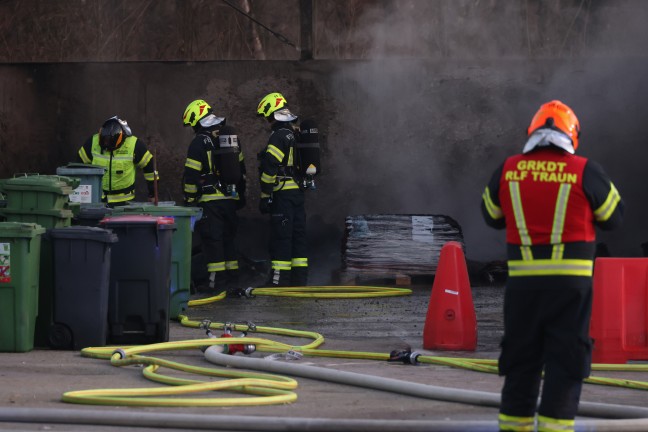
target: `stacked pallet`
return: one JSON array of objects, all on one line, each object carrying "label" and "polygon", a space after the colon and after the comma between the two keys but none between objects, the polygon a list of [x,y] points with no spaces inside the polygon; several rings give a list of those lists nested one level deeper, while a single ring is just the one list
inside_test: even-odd
[{"label": "stacked pallet", "polygon": [[342,254],[343,259],[342,268],[345,279],[356,276],[369,275],[379,275],[399,279],[405,285],[409,276],[433,276],[436,271],[441,248],[447,241],[456,241],[465,246],[461,226],[452,217],[441,215],[411,215],[373,214],[364,215],[348,216],[345,221],[346,226]]}]

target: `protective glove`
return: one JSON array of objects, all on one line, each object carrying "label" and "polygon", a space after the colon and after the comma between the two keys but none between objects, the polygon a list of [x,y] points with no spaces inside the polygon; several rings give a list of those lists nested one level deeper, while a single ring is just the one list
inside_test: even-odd
[{"label": "protective glove", "polygon": [[271,198],[269,197],[264,197],[266,198],[261,198],[259,204],[259,209],[262,214],[269,214],[271,210]]}]

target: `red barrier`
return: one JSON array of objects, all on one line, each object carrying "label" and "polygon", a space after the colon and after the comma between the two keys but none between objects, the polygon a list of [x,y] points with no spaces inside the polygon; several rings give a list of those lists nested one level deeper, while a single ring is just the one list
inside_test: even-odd
[{"label": "red barrier", "polygon": [[476,317],[466,263],[461,244],[454,241],[449,241],[442,247],[430,298],[423,334],[423,347],[427,349],[450,350],[466,350],[475,351],[477,342],[477,328]]},{"label": "red barrier", "polygon": [[648,258],[597,258],[595,262],[593,284],[593,304],[590,334],[595,341],[593,349],[593,363],[625,363],[629,360],[648,360]]}]

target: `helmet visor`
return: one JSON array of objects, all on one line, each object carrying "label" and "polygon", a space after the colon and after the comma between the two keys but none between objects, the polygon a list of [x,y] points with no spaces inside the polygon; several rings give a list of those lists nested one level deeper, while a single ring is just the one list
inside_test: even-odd
[{"label": "helmet visor", "polygon": [[218,117],[213,114],[210,114],[206,116],[199,120],[199,124],[204,128],[208,128],[222,123],[225,121],[225,117]]},{"label": "helmet visor", "polygon": [[112,151],[118,148],[122,144],[123,138],[123,133],[119,133],[115,135],[100,135],[99,144],[101,148],[105,150]]},{"label": "helmet visor", "polygon": [[273,114],[275,120],[284,122],[288,122],[296,120],[299,117],[290,112],[288,108],[283,108],[283,109],[275,111]]}]

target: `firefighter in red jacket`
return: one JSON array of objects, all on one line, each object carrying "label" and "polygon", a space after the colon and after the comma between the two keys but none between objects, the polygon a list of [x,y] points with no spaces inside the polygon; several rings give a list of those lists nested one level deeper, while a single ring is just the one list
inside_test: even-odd
[{"label": "firefighter in red jacket", "polygon": [[[620,225],[623,218],[624,204],[619,193],[599,164],[574,154],[579,144],[580,124],[573,111],[562,102],[555,100],[542,105],[533,118],[528,129],[528,139],[521,154],[509,157],[494,173],[482,196],[482,213],[488,225],[498,229],[506,229],[508,272],[504,301],[504,333],[499,361],[499,374],[505,376],[499,416],[500,431],[533,431],[537,422],[537,431],[574,431],[574,421],[579,402],[583,379],[589,376],[592,346],[589,331],[591,311],[593,262],[595,249],[595,226],[607,231]],[[536,406],[544,369],[544,384],[536,419]]]}]

